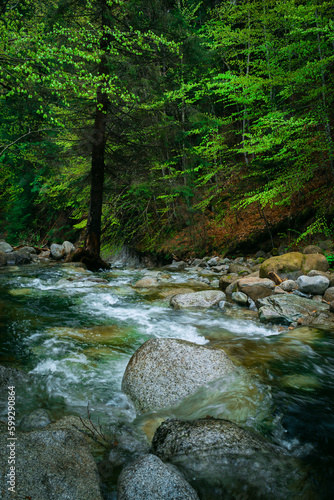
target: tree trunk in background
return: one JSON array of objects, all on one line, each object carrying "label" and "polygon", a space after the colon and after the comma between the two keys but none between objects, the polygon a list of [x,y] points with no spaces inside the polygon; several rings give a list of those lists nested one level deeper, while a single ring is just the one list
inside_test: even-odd
[{"label": "tree trunk in background", "polygon": [[[107,110],[108,104],[108,97],[101,85],[97,91],[97,98],[94,125],[92,137],[91,179],[90,202],[89,213],[85,238],[84,249],[90,251],[99,256],[100,252],[101,230],[102,209],[105,163],[106,133]],[[100,42],[100,47],[103,51],[101,57],[98,69],[99,75],[107,75],[108,71],[105,51],[108,45],[107,35],[104,33]],[[107,10],[106,0],[101,0],[100,4],[101,8],[101,15],[102,33],[106,25],[106,8]]]},{"label": "tree trunk in background", "polygon": [[105,161],[106,131],[106,123],[107,97],[99,88],[97,99],[92,146],[91,179],[90,202],[89,214],[85,239],[85,248],[99,255],[100,253],[101,227],[103,192]]}]

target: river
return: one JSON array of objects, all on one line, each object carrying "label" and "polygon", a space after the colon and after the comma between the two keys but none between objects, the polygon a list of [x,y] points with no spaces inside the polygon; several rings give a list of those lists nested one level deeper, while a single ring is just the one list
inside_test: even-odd
[{"label": "river", "polygon": [[[192,419],[209,415],[233,420],[247,428],[261,433],[272,442],[282,447],[302,460],[316,492],[313,498],[328,499],[334,490],[334,396],[334,333],[308,328],[291,331],[278,326],[267,326],[259,323],[256,313],[235,306],[204,311],[173,311],[159,290],[137,290],[130,286],[144,275],[145,270],[123,268],[95,274],[70,265],[42,264],[3,268],[0,273],[0,364],[20,368],[33,375],[30,386],[18,388],[17,407],[18,420],[36,408],[46,408],[54,420],[70,414],[86,417],[88,404],[92,420],[108,430],[110,426],[132,425],[139,432],[169,416]],[[224,349],[239,367],[237,373],[224,382],[204,388],[177,407],[138,418],[130,401],[121,390],[122,377],[128,361],[137,348],[152,337],[172,337]],[[187,285],[188,280],[198,278],[193,270],[167,273],[162,289]],[[6,402],[1,398],[0,406],[1,418],[6,419]],[[110,498],[116,498],[114,479],[109,485]]]}]

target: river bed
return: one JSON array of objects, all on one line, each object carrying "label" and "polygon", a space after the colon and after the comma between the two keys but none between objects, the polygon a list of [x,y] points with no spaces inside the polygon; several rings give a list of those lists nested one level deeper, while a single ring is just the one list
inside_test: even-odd
[{"label": "river bed", "polygon": [[[34,409],[46,408],[54,420],[72,414],[87,417],[88,406],[92,421],[107,430],[113,426],[129,425],[144,436],[151,436],[159,422],[168,417],[192,419],[210,416],[228,419],[257,432],[302,460],[316,492],[312,498],[328,498],[334,489],[333,439],[334,433],[334,333],[302,327],[293,331],[277,326],[267,326],[260,323],[255,312],[235,306],[207,310],[175,311],[169,307],[168,300],[161,291],[173,287],[187,287],[189,281],[198,278],[193,271],[170,272],[157,290],[137,290],[131,286],[146,273],[143,269],[117,269],[95,274],[70,265],[45,264],[3,268],[0,273],[0,364],[23,369],[31,374],[33,382],[27,387],[17,387],[17,409],[18,421]],[[238,367],[237,373],[201,389],[174,408],[137,417],[131,402],[121,390],[122,377],[130,357],[147,339],[171,337],[224,349]],[[6,419],[6,400],[0,399],[0,418]],[[107,487],[111,498],[116,498],[114,478]]]}]

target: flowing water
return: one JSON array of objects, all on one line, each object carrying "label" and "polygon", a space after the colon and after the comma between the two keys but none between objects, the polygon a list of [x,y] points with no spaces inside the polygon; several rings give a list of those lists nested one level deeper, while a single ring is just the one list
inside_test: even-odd
[{"label": "flowing water", "polygon": [[[143,270],[119,269],[97,274],[69,265],[51,264],[4,268],[0,273],[0,364],[20,368],[32,374],[32,383],[17,389],[17,408],[18,420],[36,408],[46,408],[54,419],[71,414],[87,417],[87,408],[89,404],[91,419],[104,427],[128,425],[150,437],[163,419],[173,416],[183,419],[201,418],[208,415],[232,420],[249,429],[260,432],[273,442],[301,459],[313,489],[312,498],[327,499],[334,490],[333,454],[334,432],[334,333],[304,327],[293,331],[259,323],[255,313],[235,306],[204,311],[174,311],[168,305],[168,298],[159,290],[136,290],[131,285],[145,274]],[[238,366],[237,372],[199,390],[176,407],[136,417],[133,406],[121,389],[122,376],[130,357],[141,344],[152,337],[173,337],[224,349]],[[188,287],[187,282],[197,277],[190,270],[166,276],[165,290],[172,286]],[[0,418],[6,418],[6,400],[0,399]],[[110,484],[109,491],[115,490],[115,484]]]}]

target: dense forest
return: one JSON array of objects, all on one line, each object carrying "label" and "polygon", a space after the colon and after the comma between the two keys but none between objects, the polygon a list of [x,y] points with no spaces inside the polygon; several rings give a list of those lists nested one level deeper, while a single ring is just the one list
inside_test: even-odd
[{"label": "dense forest", "polygon": [[247,241],[256,243],[259,234],[271,247],[296,241],[318,232],[333,236],[334,136],[334,14],[332,1],[308,0],[2,0],[0,7],[0,231],[12,245],[27,241],[39,246],[65,239],[78,242],[85,235],[96,235],[95,253],[105,248],[126,243],[138,251],[182,255],[226,250]]}]

